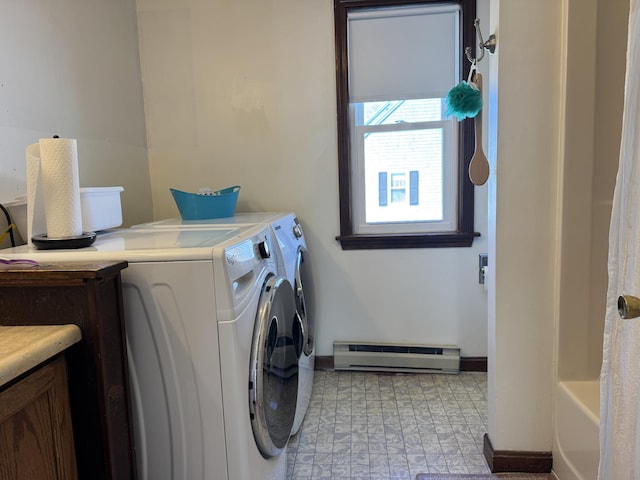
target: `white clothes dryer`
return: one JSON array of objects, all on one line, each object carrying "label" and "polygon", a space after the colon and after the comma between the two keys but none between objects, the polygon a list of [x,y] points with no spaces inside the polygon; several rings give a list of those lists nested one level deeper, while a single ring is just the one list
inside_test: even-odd
[{"label": "white clothes dryer", "polygon": [[278,266],[278,274],[286,278],[292,286],[294,291],[297,311],[303,325],[303,351],[300,359],[299,386],[296,413],[292,431],[292,435],[297,433],[306,414],[312,393],[315,363],[315,341],[316,329],[315,296],[311,263],[302,227],[295,213],[261,212],[248,212],[225,218],[198,220],[183,220],[179,218],[171,218],[133,226],[132,229],[170,229],[193,230],[215,228],[244,227],[255,225],[269,225],[273,236],[274,250],[273,254]]},{"label": "white clothes dryer", "polygon": [[[130,228],[134,230],[147,229],[172,230],[198,230],[246,228],[258,225],[270,226],[274,222],[284,217],[286,214],[273,212],[250,212],[248,213],[238,213],[234,216],[215,219],[191,220],[186,220],[176,217],[140,224],[134,225]],[[274,247],[272,250],[272,254],[276,263],[278,274],[282,276],[286,276],[286,271],[285,262],[282,256],[277,240],[274,236],[272,240]],[[273,228],[271,231],[273,237]]]},{"label": "white clothes dryer", "polygon": [[286,445],[294,420],[298,381],[298,355],[302,349],[301,326],[297,319],[292,289],[288,281],[277,273],[271,234],[267,226],[254,226],[191,230],[163,229],[123,229],[101,234],[91,247],[73,250],[35,250],[25,246],[0,251],[0,257],[33,259],[42,262],[127,260],[129,265],[122,273],[122,278],[138,472],[141,480],[252,480],[258,471],[263,479],[282,480],[286,477]]}]

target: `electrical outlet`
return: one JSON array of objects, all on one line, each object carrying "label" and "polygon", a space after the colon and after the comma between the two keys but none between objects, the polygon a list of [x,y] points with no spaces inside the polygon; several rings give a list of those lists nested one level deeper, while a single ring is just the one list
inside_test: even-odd
[{"label": "electrical outlet", "polygon": [[485,282],[485,270],[482,268],[488,266],[488,254],[479,254],[479,284],[484,284]]}]

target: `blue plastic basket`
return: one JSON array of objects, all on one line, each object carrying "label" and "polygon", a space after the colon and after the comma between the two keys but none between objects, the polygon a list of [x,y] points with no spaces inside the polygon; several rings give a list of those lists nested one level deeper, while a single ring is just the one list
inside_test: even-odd
[{"label": "blue plastic basket", "polygon": [[240,186],[233,186],[207,194],[190,193],[171,188],[170,191],[175,201],[183,220],[192,220],[211,219],[229,217],[234,215],[240,188]]}]

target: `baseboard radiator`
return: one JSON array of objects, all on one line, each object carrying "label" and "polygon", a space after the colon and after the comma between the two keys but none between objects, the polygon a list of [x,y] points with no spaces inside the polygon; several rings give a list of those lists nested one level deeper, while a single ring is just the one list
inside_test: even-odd
[{"label": "baseboard radiator", "polygon": [[460,373],[460,348],[455,346],[444,346],[391,344],[358,342],[359,343],[336,341],[333,346],[334,364],[334,370],[386,371],[391,372],[442,373]]}]

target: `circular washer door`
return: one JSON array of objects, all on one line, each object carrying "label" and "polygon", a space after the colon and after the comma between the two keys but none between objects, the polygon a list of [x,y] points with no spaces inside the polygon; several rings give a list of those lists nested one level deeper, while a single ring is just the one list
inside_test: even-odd
[{"label": "circular washer door", "polygon": [[308,356],[313,353],[315,336],[315,317],[311,268],[307,251],[304,247],[299,247],[297,253],[296,260],[294,293],[297,311],[302,323],[304,337],[303,348],[304,354]]},{"label": "circular washer door", "polygon": [[264,283],[259,303],[252,343],[249,395],[251,424],[256,442],[262,455],[267,458],[277,455],[285,446],[290,436],[295,414],[298,389],[298,362],[303,346],[303,337],[301,321],[297,314],[292,286],[286,279],[272,275]]}]

